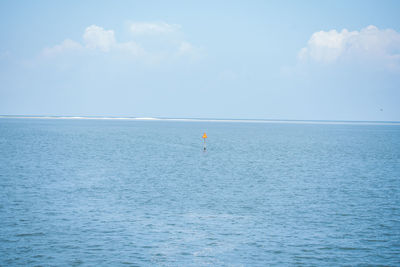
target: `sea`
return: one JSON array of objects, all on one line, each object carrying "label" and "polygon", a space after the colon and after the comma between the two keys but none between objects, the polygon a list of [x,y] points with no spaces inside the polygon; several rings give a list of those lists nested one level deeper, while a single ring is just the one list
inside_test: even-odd
[{"label": "sea", "polygon": [[[357,266],[400,266],[400,123],[326,122],[318,121],[201,120],[90,118],[1,117],[0,122],[0,266]],[[205,132],[207,136],[205,151],[202,137]]]}]

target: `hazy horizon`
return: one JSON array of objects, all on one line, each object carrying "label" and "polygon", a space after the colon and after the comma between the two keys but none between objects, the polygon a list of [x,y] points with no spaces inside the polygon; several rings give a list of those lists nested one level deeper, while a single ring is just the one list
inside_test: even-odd
[{"label": "hazy horizon", "polygon": [[256,123],[272,123],[317,124],[335,124],[378,125],[400,125],[400,121],[374,121],[360,120],[356,121],[348,120],[326,120],[292,119],[283,119],[245,118],[247,119],[239,118],[212,118],[190,117],[148,117],[124,116],[92,115],[94,116],[78,115],[73,116],[63,115],[8,115],[0,114],[0,118],[33,119],[63,119],[70,120],[68,119],[97,120],[118,120],[141,121],[155,121],[188,122],[233,122]]}]

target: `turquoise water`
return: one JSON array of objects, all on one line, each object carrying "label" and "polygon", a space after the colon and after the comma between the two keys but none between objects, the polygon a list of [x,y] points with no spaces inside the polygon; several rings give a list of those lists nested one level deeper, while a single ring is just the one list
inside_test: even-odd
[{"label": "turquoise water", "polygon": [[[51,266],[208,266],[251,266],[284,265],[328,266],[347,265],[400,265],[400,125],[341,125],[261,123],[187,122],[96,120],[0,119],[0,266],[38,265]],[[207,132],[207,151],[203,152],[202,132]]]}]

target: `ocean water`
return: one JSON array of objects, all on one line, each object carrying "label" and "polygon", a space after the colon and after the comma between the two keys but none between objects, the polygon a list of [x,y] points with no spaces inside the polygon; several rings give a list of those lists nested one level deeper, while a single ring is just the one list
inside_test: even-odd
[{"label": "ocean water", "polygon": [[[0,266],[240,266],[299,265],[303,266],[374,265],[400,266],[400,125],[349,125],[273,123],[193,122],[97,120],[17,119],[3,118],[0,122]],[[203,152],[202,132],[207,132],[207,151]]]}]

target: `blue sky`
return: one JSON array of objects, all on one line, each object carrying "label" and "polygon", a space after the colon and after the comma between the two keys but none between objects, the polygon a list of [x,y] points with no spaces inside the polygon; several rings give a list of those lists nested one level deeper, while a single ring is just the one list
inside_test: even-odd
[{"label": "blue sky", "polygon": [[110,116],[223,118],[362,120],[400,121],[400,1],[298,1],[54,1],[1,1],[0,6],[0,114],[55,115],[87,115]]}]

